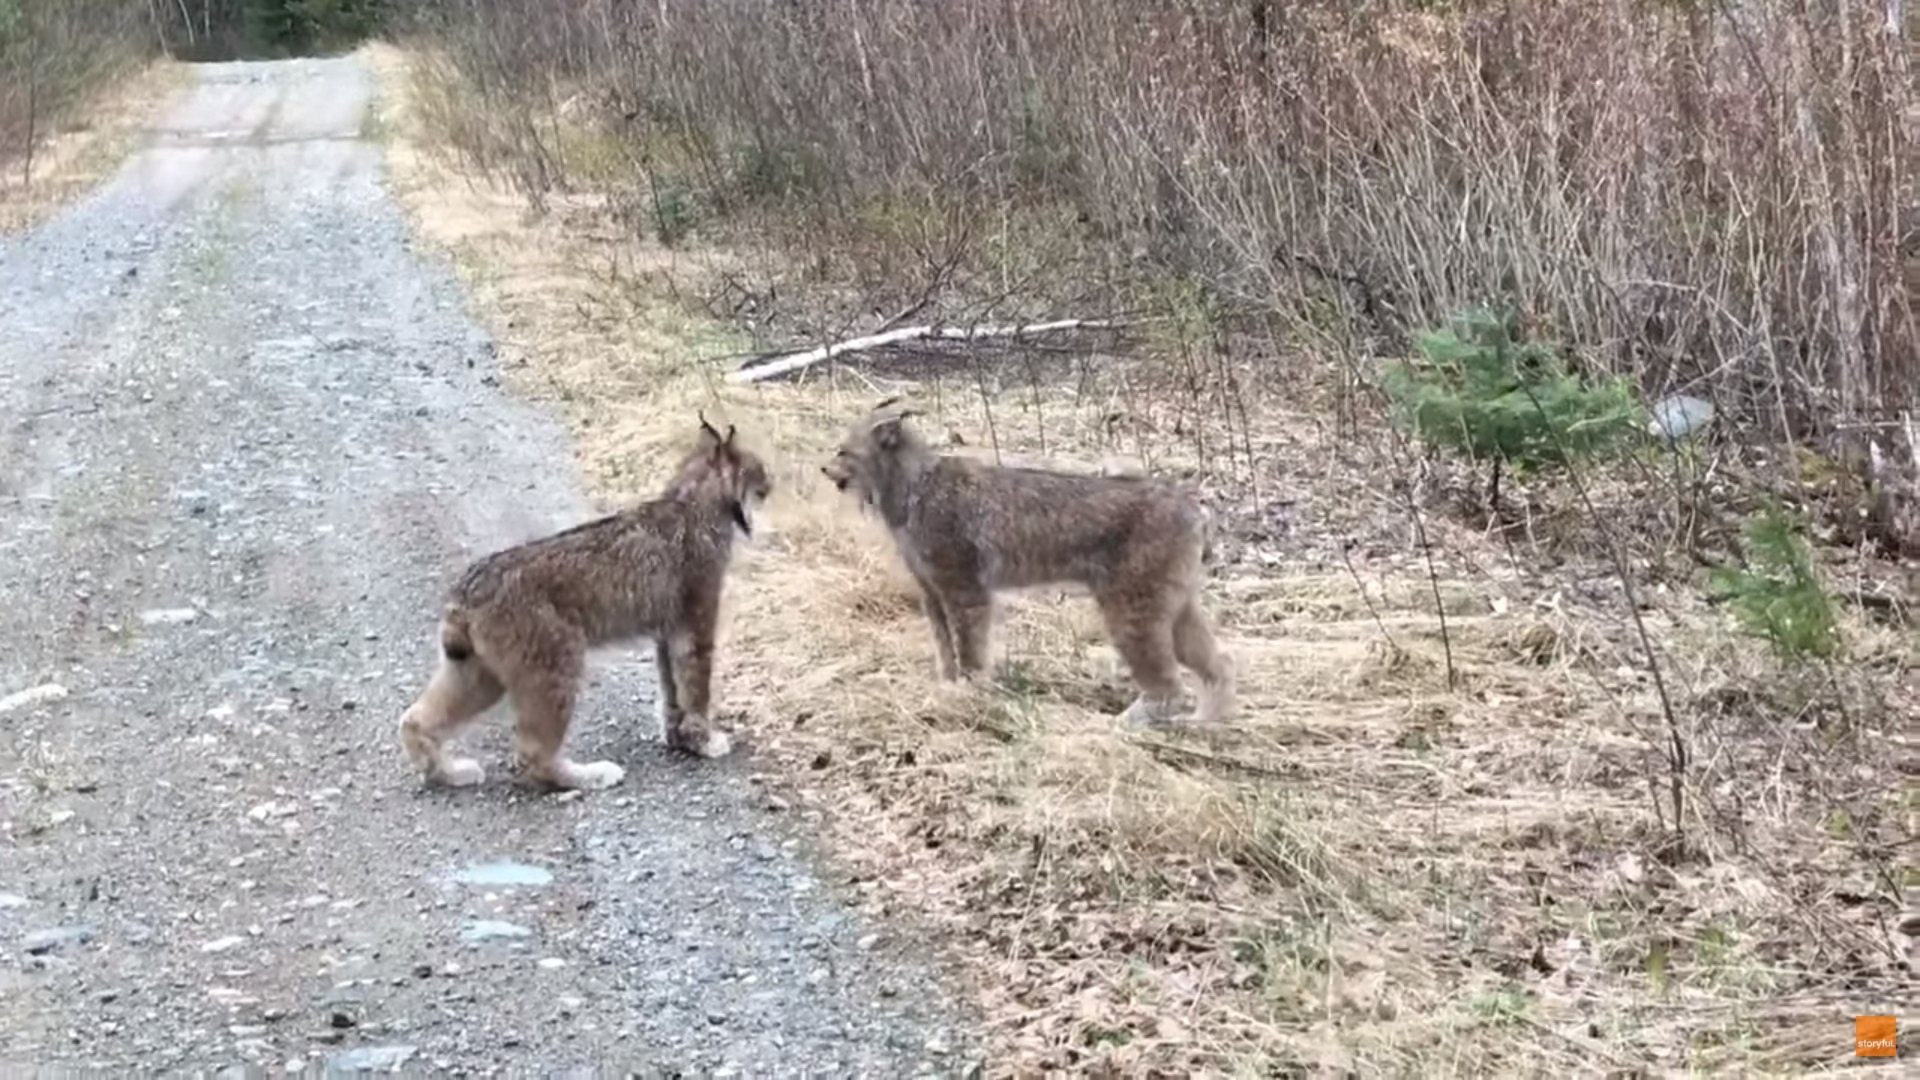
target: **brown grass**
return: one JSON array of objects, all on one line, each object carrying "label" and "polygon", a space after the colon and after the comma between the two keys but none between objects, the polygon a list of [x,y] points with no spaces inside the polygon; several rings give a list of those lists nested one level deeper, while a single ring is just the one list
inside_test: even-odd
[{"label": "brown grass", "polygon": [[[408,79],[405,56],[376,47],[393,139],[392,179],[424,236],[451,252],[512,367],[516,389],[553,404],[574,425],[583,472],[607,501],[650,491],[700,408],[749,432],[777,468],[770,536],[745,559],[731,588],[717,699],[738,714],[770,779],[825,816],[826,841],[875,907],[943,926],[975,977],[994,1034],[993,1074],[1272,1075],[1315,1071],[1427,1076],[1727,1068],[1798,1073],[1851,1063],[1852,1016],[1911,1000],[1911,943],[1887,926],[1899,880],[1914,885],[1913,686],[1903,632],[1850,621],[1856,668],[1843,675],[1846,724],[1781,711],[1795,688],[1679,581],[1654,592],[1646,616],[1680,701],[1695,764],[1686,775],[1692,857],[1673,860],[1662,823],[1664,722],[1614,583],[1578,551],[1553,572],[1477,528],[1430,518],[1440,583],[1430,582],[1390,483],[1387,451],[1324,419],[1338,388],[1247,378],[1246,430],[1230,430],[1167,386],[1170,358],[1151,340],[1135,355],[1091,357],[1076,379],[1029,379],[936,357],[912,383],[843,367],[804,382],[744,389],[718,383],[716,358],[740,351],[740,336],[689,313],[685,301],[745,256],[642,245],[605,226],[608,203],[591,191],[547,195],[548,216],[434,155],[437,83]],[[817,471],[847,422],[881,393],[905,388],[930,411],[927,426],[1012,455],[1089,462],[1120,449],[1167,469],[1198,469],[1234,524],[1233,562],[1210,586],[1209,603],[1242,667],[1243,715],[1227,730],[1147,736],[1119,730],[1110,718],[1126,691],[1085,601],[1036,594],[1010,605],[999,640],[1008,670],[987,690],[940,688],[913,596],[879,529],[831,491]],[[1103,435],[1119,401],[1135,419],[1120,446]],[[1647,498],[1622,489],[1608,509],[1623,516]],[[1231,441],[1251,448],[1244,462],[1215,449]]]}]

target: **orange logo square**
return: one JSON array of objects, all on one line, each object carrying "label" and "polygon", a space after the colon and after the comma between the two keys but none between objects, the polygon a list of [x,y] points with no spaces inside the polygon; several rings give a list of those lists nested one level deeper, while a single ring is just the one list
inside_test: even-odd
[{"label": "orange logo square", "polygon": [[1894,1016],[1857,1016],[1856,1021],[1856,1057],[1894,1057],[1896,1048],[1896,1020]]}]

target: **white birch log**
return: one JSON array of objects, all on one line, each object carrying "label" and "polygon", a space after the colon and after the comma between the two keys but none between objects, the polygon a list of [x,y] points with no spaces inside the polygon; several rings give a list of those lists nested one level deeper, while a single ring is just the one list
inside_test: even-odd
[{"label": "white birch log", "polygon": [[1126,320],[1100,319],[1064,319],[1048,322],[1013,325],[990,325],[970,327],[946,327],[931,325],[903,327],[834,343],[778,357],[734,370],[727,377],[736,383],[753,383],[805,368],[845,354],[856,353],[902,342],[917,340],[969,341],[1016,338],[1038,334],[1083,329],[1111,329],[1130,325]]}]

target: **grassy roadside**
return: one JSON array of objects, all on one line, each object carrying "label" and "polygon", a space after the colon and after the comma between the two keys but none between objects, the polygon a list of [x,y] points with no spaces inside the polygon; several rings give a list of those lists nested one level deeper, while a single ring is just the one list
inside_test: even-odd
[{"label": "grassy roadside", "polygon": [[[1920,803],[1898,771],[1913,708],[1909,643],[1900,632],[1856,619],[1848,628],[1860,666],[1885,671],[1895,696],[1841,737],[1755,689],[1775,682],[1760,647],[1731,636],[1697,595],[1670,590],[1643,617],[1690,704],[1687,736],[1696,750],[1689,830],[1710,858],[1663,863],[1647,781],[1662,772],[1663,716],[1631,631],[1591,565],[1545,572],[1492,538],[1449,523],[1432,579],[1395,510],[1378,454],[1339,432],[1304,369],[1289,395],[1249,390],[1246,464],[1236,464],[1206,412],[1165,375],[1166,341],[1050,379],[1006,380],[923,365],[913,379],[848,368],[787,385],[724,386],[717,361],[743,345],[683,299],[738,256],[713,250],[666,251],[604,228],[592,194],[557,196],[539,219],[517,198],[436,159],[404,55],[376,46],[393,184],[424,238],[451,254],[513,365],[515,389],[550,403],[572,424],[583,473],[608,502],[650,491],[690,430],[695,408],[739,424],[777,468],[771,537],[746,559],[731,589],[718,698],[739,717],[769,778],[819,814],[831,848],[874,905],[949,928],[996,1027],[995,1073],[1278,1074],[1324,1070],[1423,1076],[1696,1069],[1799,1072],[1850,1061],[1853,1014],[1897,1010],[1902,941],[1871,903],[1889,837],[1912,836]],[[881,394],[907,389],[929,410],[928,429],[1016,455],[1087,464],[1116,450],[1203,475],[1236,510],[1233,563],[1210,586],[1209,604],[1241,669],[1244,709],[1229,731],[1155,738],[1123,733],[1107,717],[1127,691],[1085,602],[1038,595],[1012,603],[999,639],[1009,670],[989,692],[940,690],[913,595],[878,530],[826,486],[817,472],[846,423]],[[1114,446],[1104,420],[1120,407],[1144,419],[1139,443]]]},{"label": "grassy roadside", "polygon": [[138,144],[142,134],[159,116],[177,92],[191,82],[190,66],[165,59],[157,59],[97,94],[88,106],[72,111],[72,119],[55,129],[35,153],[31,183],[24,183],[20,161],[0,159],[0,235],[33,228],[113,173]]}]

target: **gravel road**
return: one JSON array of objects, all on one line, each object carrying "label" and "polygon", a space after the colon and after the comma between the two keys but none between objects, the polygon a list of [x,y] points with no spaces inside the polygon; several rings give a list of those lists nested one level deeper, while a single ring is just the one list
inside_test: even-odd
[{"label": "gravel road", "polygon": [[499,391],[488,341],[464,316],[447,269],[414,253],[362,124],[374,86],[360,59],[206,65],[146,144],[111,181],[38,231],[0,242],[0,828],[0,1067],[161,1071],[401,1068],[408,1072],[810,1075],[960,1074],[972,1057],[976,1025],[924,944],[857,915],[793,814],[749,781],[751,750],[718,764],[665,755],[655,739],[647,647],[599,656],[571,746],[629,767],[621,787],[581,798],[537,793],[509,778],[504,706],[467,737],[493,775],[471,792],[425,791],[402,763],[396,719],[431,670],[440,593],[468,558],[588,516],[559,427]]}]

